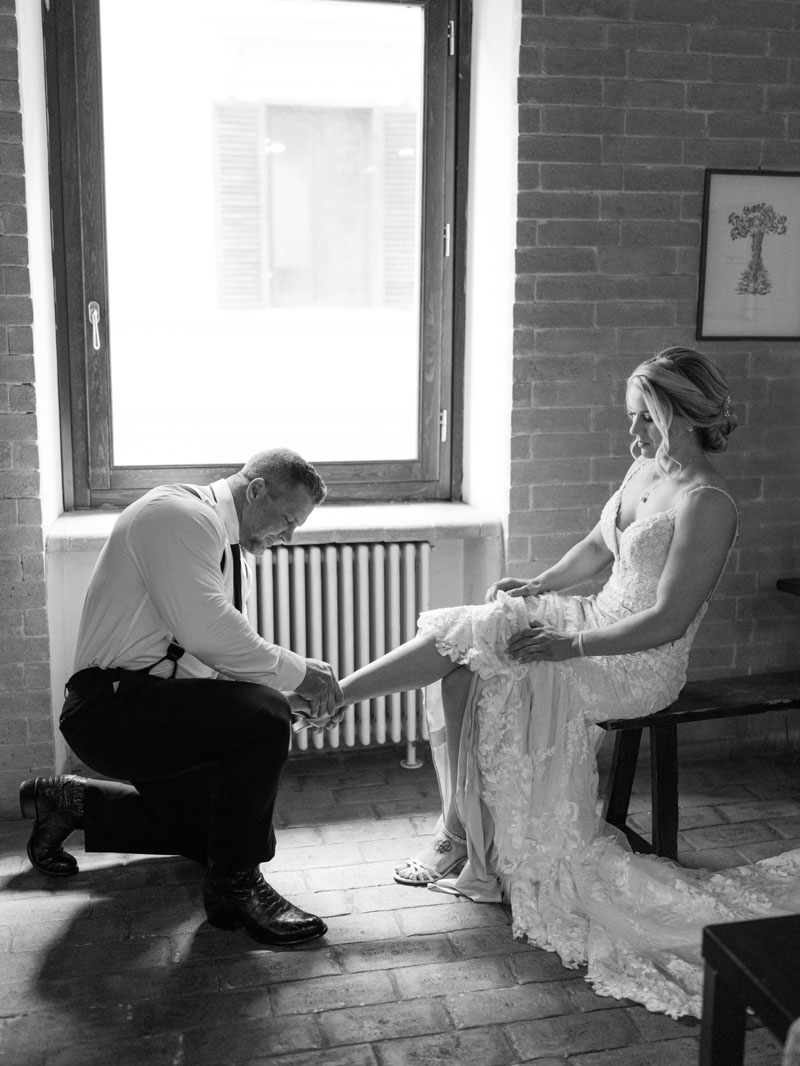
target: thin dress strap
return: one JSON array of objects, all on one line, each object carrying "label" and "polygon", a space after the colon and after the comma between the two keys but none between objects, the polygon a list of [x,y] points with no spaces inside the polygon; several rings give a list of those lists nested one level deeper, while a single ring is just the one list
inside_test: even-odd
[{"label": "thin dress strap", "polygon": [[684,500],[693,492],[703,489],[710,489],[721,493],[727,497],[733,506],[736,516],[737,523],[736,536],[738,536],[739,528],[739,512],[737,504],[731,495],[724,489],[718,486],[706,483],[702,483],[691,487],[686,490],[676,502],[673,506],[676,511]]},{"label": "thin dress strap", "polygon": [[736,517],[736,529],[727,552],[725,562],[716,581],[705,602],[708,603],[716,591],[725,570],[730,560],[730,557],[739,535],[740,529],[740,519],[738,507],[732,496],[726,490],[714,485],[705,483],[693,486],[686,490],[673,507],[676,512],[682,502],[692,493],[698,490],[705,489],[711,489],[721,493],[729,499],[734,509]]}]

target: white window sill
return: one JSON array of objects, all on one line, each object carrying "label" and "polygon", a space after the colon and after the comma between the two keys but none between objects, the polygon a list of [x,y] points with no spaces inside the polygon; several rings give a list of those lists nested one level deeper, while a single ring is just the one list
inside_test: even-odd
[{"label": "white window sill", "polygon": [[[433,543],[449,539],[503,539],[502,521],[495,515],[464,503],[422,502],[418,503],[340,505],[324,505],[316,509],[305,524],[295,535],[293,543],[306,544],[393,542],[408,540],[425,540]],[[120,511],[90,510],[62,514],[47,531],[47,553],[96,551],[104,544]]]}]

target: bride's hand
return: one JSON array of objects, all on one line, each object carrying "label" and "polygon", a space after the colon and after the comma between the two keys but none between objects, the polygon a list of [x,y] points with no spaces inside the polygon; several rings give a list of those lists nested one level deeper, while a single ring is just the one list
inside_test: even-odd
[{"label": "bride's hand", "polygon": [[496,599],[498,591],[503,591],[512,596],[529,596],[536,595],[542,591],[540,579],[536,578],[528,580],[508,577],[500,580],[491,585],[486,594],[485,603],[491,603]]},{"label": "bride's hand", "polygon": [[530,663],[538,661],[563,661],[580,655],[576,634],[558,630],[534,621],[530,627],[519,631],[510,638],[507,647],[509,657],[514,661],[520,663]]}]

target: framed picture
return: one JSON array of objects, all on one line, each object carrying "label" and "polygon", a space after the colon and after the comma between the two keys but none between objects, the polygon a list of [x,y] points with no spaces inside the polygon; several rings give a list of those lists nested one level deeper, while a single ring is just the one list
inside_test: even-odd
[{"label": "framed picture", "polygon": [[800,173],[775,171],[706,170],[705,177],[697,326],[697,338],[732,340],[754,338],[800,340]]}]

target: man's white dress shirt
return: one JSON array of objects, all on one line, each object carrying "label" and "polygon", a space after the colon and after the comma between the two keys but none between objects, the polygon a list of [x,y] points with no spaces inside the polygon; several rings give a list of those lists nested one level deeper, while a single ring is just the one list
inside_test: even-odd
[{"label": "man's white dress shirt", "polygon": [[[285,692],[293,691],[305,678],[306,664],[304,657],[263,640],[233,603],[233,563],[230,545],[239,541],[239,521],[229,486],[224,479],[207,486],[191,486],[171,485],[151,490],[122,513],[100,555],[91,580],[80,623],[74,671],[93,666],[143,670],[164,657],[170,641],[177,641],[186,651],[177,664],[176,677],[215,677],[261,683]],[[152,670],[155,676],[170,676],[174,665],[167,660]],[[242,559],[243,601],[247,596],[247,566]]]}]

